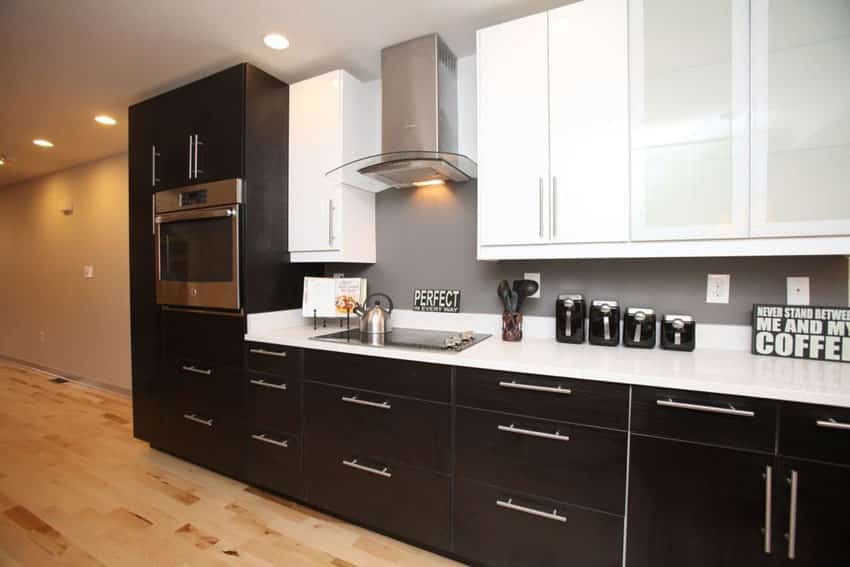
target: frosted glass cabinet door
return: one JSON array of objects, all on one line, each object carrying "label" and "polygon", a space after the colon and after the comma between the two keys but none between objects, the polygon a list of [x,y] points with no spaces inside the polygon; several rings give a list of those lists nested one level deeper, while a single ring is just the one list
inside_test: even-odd
[{"label": "frosted glass cabinet door", "polygon": [[478,169],[479,241],[481,245],[518,244],[538,244],[548,237],[548,204],[549,182],[548,163],[547,16],[545,12],[482,30],[477,33],[478,127]]},{"label": "frosted glass cabinet door", "polygon": [[850,0],[752,0],[752,61],[753,125],[752,170],[752,236],[850,235]]},{"label": "frosted glass cabinet door", "polygon": [[631,110],[631,235],[633,240],[705,239],[747,237],[749,229],[749,2],[744,0],[630,0],[629,15]]},{"label": "frosted glass cabinet door", "polygon": [[629,163],[628,0],[594,0],[574,3],[549,12],[549,83],[551,198],[552,203],[551,236],[555,242],[602,242],[625,241],[629,240]]}]

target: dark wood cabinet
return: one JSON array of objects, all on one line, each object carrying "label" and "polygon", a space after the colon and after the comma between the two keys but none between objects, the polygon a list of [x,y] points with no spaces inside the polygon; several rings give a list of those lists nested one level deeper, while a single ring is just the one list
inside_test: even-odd
[{"label": "dark wood cabinet", "polygon": [[850,409],[817,405],[785,403],[781,408],[779,453],[784,456],[815,460],[850,465]]},{"label": "dark wood cabinet", "polygon": [[631,450],[628,514],[627,561],[628,567],[650,567],[680,565],[691,567],[729,567],[771,565],[775,554],[766,552],[766,521],[771,508],[770,495],[776,488],[777,475],[773,456],[669,440],[633,435],[631,441]]},{"label": "dark wood cabinet", "polygon": [[845,567],[850,565],[850,514],[850,468],[791,459],[780,459],[779,473],[776,480],[775,492],[778,504],[777,526],[775,530],[776,554],[780,559],[780,565],[791,567]]},{"label": "dark wood cabinet", "polygon": [[243,473],[242,480],[269,490],[295,498],[304,498],[304,489],[301,462],[301,448],[300,437],[296,434],[279,432],[260,426],[251,426],[246,424],[238,433],[238,445],[243,458]]},{"label": "dark wood cabinet", "polygon": [[[622,563],[623,517],[570,506],[556,501],[525,496],[480,483],[459,479],[455,479],[455,501],[453,514],[455,553],[463,558],[492,566],[529,567],[571,566],[592,567],[620,567]],[[656,567],[664,565],[689,565],[686,563],[654,563]]]}]

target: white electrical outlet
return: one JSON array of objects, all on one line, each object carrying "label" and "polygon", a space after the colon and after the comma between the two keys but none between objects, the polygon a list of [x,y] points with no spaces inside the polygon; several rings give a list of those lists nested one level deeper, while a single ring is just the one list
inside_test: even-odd
[{"label": "white electrical outlet", "polygon": [[538,283],[538,289],[536,293],[527,297],[532,298],[541,298],[542,285],[541,274],[539,273],[524,273],[523,279],[535,281]]},{"label": "white electrical outlet", "polygon": [[787,288],[786,293],[786,303],[789,305],[809,305],[810,301],[810,281],[809,277],[786,277],[786,284]]},{"label": "white electrical outlet", "polygon": [[706,303],[717,303],[728,304],[730,295],[730,284],[731,276],[728,274],[707,274],[707,282]]},{"label": "white electrical outlet", "polygon": [[83,277],[87,279],[95,278],[94,277],[94,267],[91,265],[84,265],[83,268]]},{"label": "white electrical outlet", "polygon": [[46,341],[46,331],[40,331],[39,334],[39,339],[40,343],[45,343]]}]

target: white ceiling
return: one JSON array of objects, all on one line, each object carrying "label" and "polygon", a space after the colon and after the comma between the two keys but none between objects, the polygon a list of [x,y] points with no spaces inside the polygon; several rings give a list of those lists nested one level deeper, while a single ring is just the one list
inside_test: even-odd
[{"label": "white ceiling", "polygon": [[[569,0],[29,0],[0,0],[0,153],[12,158],[0,171],[0,186],[127,150],[127,106],[241,61],[248,61],[289,83],[341,66],[362,79],[378,78],[380,48],[431,32],[439,32],[459,57],[475,53],[475,29],[554,7]],[[292,46],[278,53],[263,46],[262,37],[271,30],[285,34]],[[92,121],[99,112],[117,117],[119,124],[108,129]],[[54,142],[54,149],[40,149],[30,142],[38,136]]]}]

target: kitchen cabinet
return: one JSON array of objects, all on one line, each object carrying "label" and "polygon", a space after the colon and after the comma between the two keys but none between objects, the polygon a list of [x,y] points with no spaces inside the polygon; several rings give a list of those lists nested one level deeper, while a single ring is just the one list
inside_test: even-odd
[{"label": "kitchen cabinet", "polygon": [[482,246],[571,242],[602,242],[628,239],[628,102],[627,5],[625,0],[600,0],[573,4],[478,31],[478,76],[479,239]]},{"label": "kitchen cabinet", "polygon": [[363,84],[344,70],[337,70],[293,84],[290,88],[289,178],[289,249],[293,263],[323,261],[375,263],[376,257],[374,193],[353,187],[342,173],[328,178],[326,173],[344,163],[378,153],[378,92],[376,84]]},{"label": "kitchen cabinet", "polygon": [[767,542],[777,541],[770,533],[771,504],[771,490],[777,486],[774,457],[770,455],[638,435],[631,435],[627,552],[626,565],[630,567],[646,567],[664,565],[687,565],[691,567],[727,567],[772,565],[774,555],[768,552]]},{"label": "kitchen cabinet", "polygon": [[850,176],[850,61],[850,5],[844,0],[813,0],[805,3],[786,0],[752,0],[752,78],[753,110],[752,235],[757,236],[850,235],[850,194],[847,190],[847,180]]},{"label": "kitchen cabinet", "polygon": [[700,1],[630,0],[631,151],[631,237],[634,241],[748,237],[749,153],[749,3],[736,0]]}]

